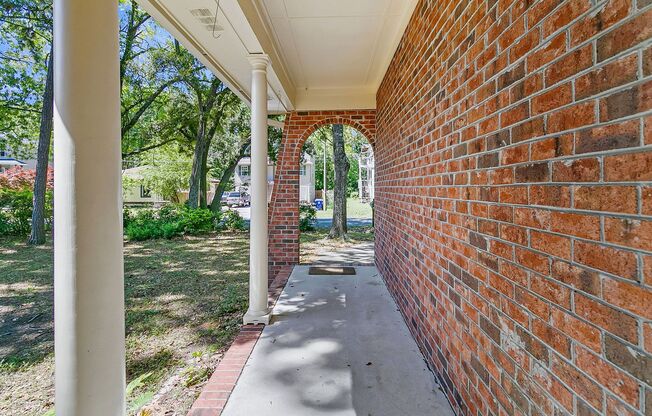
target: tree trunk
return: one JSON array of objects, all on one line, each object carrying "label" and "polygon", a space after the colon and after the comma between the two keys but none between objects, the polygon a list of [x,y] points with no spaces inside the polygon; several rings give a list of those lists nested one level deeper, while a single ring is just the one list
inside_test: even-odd
[{"label": "tree trunk", "polygon": [[189,186],[188,207],[195,209],[200,207],[201,182],[201,177],[204,173],[203,158],[208,144],[208,138],[206,134],[206,124],[202,116],[200,116],[195,145],[192,163],[192,168]]},{"label": "tree trunk", "polygon": [[[207,208],[207,179],[208,169],[207,162],[211,139],[207,140],[208,145],[204,146],[204,152],[202,156],[202,160],[201,164],[202,168],[202,172],[200,176],[200,206],[203,210]],[[212,135],[208,136],[212,138]]]},{"label": "tree trunk", "polygon": [[226,187],[230,178],[231,178],[235,171],[239,162],[246,154],[251,142],[249,138],[243,145],[242,145],[239,152],[231,163],[226,167],[221,176],[219,183],[217,187],[212,201],[210,207],[213,212],[221,212],[221,199],[223,194],[226,190]]},{"label": "tree trunk", "polygon": [[335,171],[334,200],[334,204],[332,224],[329,234],[329,238],[346,238],[347,230],[346,193],[348,173],[350,166],[348,159],[345,152],[343,129],[343,125],[333,125],[333,148]]},{"label": "tree trunk", "polygon": [[34,186],[33,200],[32,226],[28,244],[35,245],[41,245],[45,243],[45,220],[47,183],[49,156],[53,122],[53,49],[51,46],[47,67],[46,84],[43,96],[43,105],[41,113],[39,137],[38,144],[36,174]]}]

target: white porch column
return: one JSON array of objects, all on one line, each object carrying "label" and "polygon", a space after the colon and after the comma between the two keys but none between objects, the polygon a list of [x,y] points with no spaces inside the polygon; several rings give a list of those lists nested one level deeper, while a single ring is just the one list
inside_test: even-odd
[{"label": "white porch column", "polygon": [[251,140],[251,209],[250,232],[250,255],[249,308],[244,317],[244,324],[269,323],[270,315],[268,305],[268,240],[267,185],[267,85],[266,73],[269,60],[268,55],[250,55],[249,59],[252,67]]},{"label": "white porch column", "polygon": [[55,0],[54,5],[54,88],[54,165],[55,169],[54,214],[55,376],[55,403],[57,415],[76,416],[113,416],[125,414],[125,349],[121,177],[118,4],[116,0]]}]

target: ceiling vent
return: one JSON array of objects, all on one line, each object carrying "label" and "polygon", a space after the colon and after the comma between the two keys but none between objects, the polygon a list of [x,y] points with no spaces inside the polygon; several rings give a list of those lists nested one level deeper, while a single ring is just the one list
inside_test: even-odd
[{"label": "ceiling vent", "polygon": [[196,21],[200,23],[204,26],[206,31],[211,32],[213,37],[217,39],[220,38],[224,31],[224,27],[220,25],[217,19],[217,15],[219,11],[219,2],[215,2],[217,6],[215,12],[214,12],[207,8],[198,8],[189,10],[191,14],[195,17]]}]

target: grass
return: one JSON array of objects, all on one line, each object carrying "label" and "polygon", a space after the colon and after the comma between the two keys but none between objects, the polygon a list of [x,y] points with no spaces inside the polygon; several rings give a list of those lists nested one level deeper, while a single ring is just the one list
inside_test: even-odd
[{"label": "grass", "polygon": [[[185,414],[199,393],[202,384],[209,376],[219,360],[219,352],[230,344],[238,331],[242,316],[247,307],[249,242],[247,233],[222,233],[208,235],[125,243],[125,278],[127,370],[129,414],[133,415],[140,406],[147,403],[153,414]],[[0,415],[41,415],[52,410],[54,394],[52,246],[35,247],[27,246],[24,238],[1,237],[0,242]],[[330,250],[374,239],[370,229],[351,228],[347,242],[326,239],[328,229],[301,234],[302,261],[309,261],[322,249]]]},{"label": "grass", "polygon": [[[134,405],[149,399],[167,383],[171,386],[151,404],[159,411],[173,410],[183,415],[199,392],[198,385],[207,378],[219,358],[215,353],[229,345],[238,330],[242,314],[246,311],[248,283],[248,234],[240,233],[178,238],[125,244],[125,272],[127,367],[127,381],[139,380],[130,395],[131,414],[135,413]],[[53,406],[53,325],[52,250],[50,246],[38,247],[25,246],[23,238],[1,238],[0,243],[0,414],[25,415],[41,415]]]},{"label": "grass", "polygon": [[[372,218],[372,210],[370,204],[366,203],[361,203],[358,198],[347,198],[347,218],[357,219],[366,218]],[[332,218],[333,213],[332,206],[329,202],[329,208],[325,211],[317,211],[317,219],[328,219]]]}]

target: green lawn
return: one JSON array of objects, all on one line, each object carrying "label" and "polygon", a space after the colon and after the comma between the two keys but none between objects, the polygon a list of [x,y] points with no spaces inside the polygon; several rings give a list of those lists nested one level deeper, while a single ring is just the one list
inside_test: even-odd
[{"label": "green lawn", "polygon": [[[143,374],[150,374],[130,398],[130,402],[148,401],[165,383],[167,392],[151,405],[156,415],[173,409],[178,414],[185,414],[199,392],[199,384],[207,378],[219,359],[219,351],[229,344],[239,329],[242,314],[246,311],[248,287],[248,234],[236,233],[149,241],[125,244],[125,273],[127,352],[127,376],[130,381]],[[53,406],[53,332],[52,251],[50,246],[39,248],[25,246],[23,238],[1,238],[0,243],[0,415],[41,415]]]},{"label": "green lawn", "polygon": [[[142,375],[150,374],[129,398],[132,416],[135,404],[147,402],[153,414],[185,414],[199,393],[203,381],[207,379],[220,358],[220,352],[228,346],[238,331],[242,316],[247,307],[249,242],[247,233],[214,233],[208,235],[125,243],[125,270],[127,366],[128,382]],[[0,239],[0,415],[25,416],[40,416],[53,407],[54,394],[52,252],[51,246],[31,247],[24,244],[25,238],[4,238]],[[301,234],[301,261],[309,261],[319,250],[345,247],[356,242],[374,240],[370,229],[350,229],[348,242],[326,239],[327,229]]]},{"label": "green lawn", "polygon": [[[372,210],[370,204],[365,204],[360,202],[359,198],[347,198],[347,217],[350,218],[360,219],[363,218],[372,218]],[[329,202],[329,208],[325,211],[317,211],[317,218],[322,219],[332,218],[333,213],[332,208]]]}]

